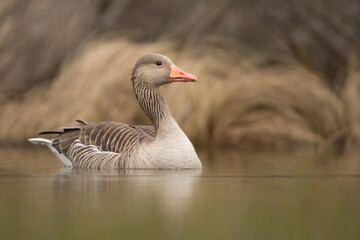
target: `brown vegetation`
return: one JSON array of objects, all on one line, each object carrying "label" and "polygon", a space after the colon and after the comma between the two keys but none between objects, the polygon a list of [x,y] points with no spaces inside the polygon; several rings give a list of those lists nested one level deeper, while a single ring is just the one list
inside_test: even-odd
[{"label": "brown vegetation", "polygon": [[149,123],[139,107],[133,95],[130,82],[131,69],[137,58],[147,52],[158,52],[168,55],[181,68],[198,75],[200,82],[195,84],[174,84],[164,87],[162,91],[175,117],[195,144],[206,146],[228,146],[240,148],[284,150],[303,149],[349,149],[360,144],[360,78],[358,52],[360,48],[359,15],[360,8],[356,8],[357,1],[348,0],[354,4],[344,4],[339,0],[311,2],[306,0],[293,1],[199,1],[191,4],[187,1],[125,1],[115,0],[77,1],[17,1],[3,1],[0,5],[0,105],[0,141],[5,142],[23,142],[37,132],[70,124],[77,118],[93,121],[111,120],[132,123]]},{"label": "brown vegetation", "polygon": [[[199,48],[193,52],[185,48],[181,51],[176,50],[176,44],[165,42],[150,44],[135,44],[119,38],[109,38],[96,41],[83,48],[74,59],[64,64],[60,73],[50,85],[42,85],[29,90],[23,101],[11,102],[1,107],[1,122],[0,135],[10,142],[18,142],[34,135],[35,132],[73,123],[74,118],[96,121],[111,120],[132,123],[142,123],[147,122],[133,95],[129,78],[133,63],[145,52],[159,52],[170,56],[179,66],[198,75],[200,82],[195,84],[174,84],[163,87],[163,92],[176,118],[196,144],[217,145],[230,145],[235,147],[254,146],[268,147],[281,150],[300,145],[313,147],[331,143],[341,143],[349,137],[350,128],[356,129],[358,114],[356,106],[353,102],[358,95],[350,85],[345,102],[335,94],[316,76],[305,69],[284,67],[256,68],[246,61],[238,62],[239,56],[232,56],[220,49]],[[359,84],[355,73],[349,84]],[[356,136],[356,131],[351,131]]]}]

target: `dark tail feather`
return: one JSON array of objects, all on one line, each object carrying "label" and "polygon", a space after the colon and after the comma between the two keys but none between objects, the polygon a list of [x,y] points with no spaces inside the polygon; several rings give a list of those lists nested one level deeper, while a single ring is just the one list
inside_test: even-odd
[{"label": "dark tail feather", "polygon": [[[81,130],[81,127],[77,126],[72,126],[70,127],[62,127],[58,128],[55,130],[43,131],[38,133],[38,135],[55,134],[59,134],[74,131]],[[87,125],[87,123],[86,121],[77,119],[75,121],[84,125]]]},{"label": "dark tail feather", "polygon": [[56,129],[55,131],[67,132],[81,130],[81,127],[75,126],[71,127],[61,127]]},{"label": "dark tail feather", "polygon": [[78,119],[76,120],[75,121],[80,123],[84,125],[87,125],[87,122],[83,120]]},{"label": "dark tail feather", "polygon": [[55,131],[47,131],[39,132],[38,135],[53,134],[60,134],[64,131],[57,130],[59,131],[53,130]]},{"label": "dark tail feather", "polygon": [[58,134],[67,133],[69,132],[81,130],[81,128],[76,126],[72,126],[74,127],[61,127],[55,130],[43,131],[38,133],[38,135],[53,134]]}]

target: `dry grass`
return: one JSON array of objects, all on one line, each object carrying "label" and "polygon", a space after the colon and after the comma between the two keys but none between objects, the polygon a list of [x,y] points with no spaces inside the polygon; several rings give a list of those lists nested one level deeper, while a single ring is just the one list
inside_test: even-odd
[{"label": "dry grass", "polygon": [[23,101],[12,101],[0,106],[0,139],[6,142],[23,142],[38,131],[50,129],[71,124],[77,118],[92,121],[112,120],[128,123],[149,123],[139,107],[131,89],[130,78],[131,69],[138,57],[148,52],[156,52],[168,55],[179,66],[187,71],[198,75],[200,82],[193,84],[174,84],[163,87],[162,91],[175,117],[188,135],[196,145],[217,146],[232,146],[236,148],[263,148],[277,150],[301,149],[305,148],[316,149],[336,146],[355,145],[359,143],[359,128],[360,116],[357,105],[359,101],[359,67],[354,65],[343,95],[339,97],[330,90],[320,78],[306,70],[298,67],[283,67],[277,66],[266,68],[255,67],[241,55],[206,45],[199,45],[196,49],[188,48],[179,49],[177,44],[170,41],[145,44],[137,44],[118,38],[102,38],[85,46],[62,66],[60,72],[50,84],[35,87],[28,91]]},{"label": "dry grass", "polygon": [[[0,6],[0,142],[23,142],[37,131],[73,124],[73,119],[82,118],[90,121],[113,120],[131,123],[149,123],[135,101],[129,80],[131,69],[137,58],[147,52],[159,52],[168,55],[181,67],[199,76],[201,81],[196,84],[174,84],[164,87],[163,92],[175,116],[196,145],[217,146],[232,146],[236,148],[262,148],[278,150],[299,149],[348,149],[360,145],[360,115],[358,106],[360,95],[359,51],[360,47],[359,9],[357,0],[324,0],[273,1],[221,0],[176,1],[158,0],[149,1],[133,0],[53,1],[33,0],[2,0]],[[117,38],[103,38],[110,34],[126,36],[129,41]]]},{"label": "dry grass", "polygon": [[359,105],[360,101],[360,63],[358,59],[354,58],[351,61],[348,78],[344,87],[342,94],[342,98],[344,99],[345,109],[347,117],[349,124],[349,138],[347,143],[347,147],[351,148],[353,146],[360,146],[360,109]]}]

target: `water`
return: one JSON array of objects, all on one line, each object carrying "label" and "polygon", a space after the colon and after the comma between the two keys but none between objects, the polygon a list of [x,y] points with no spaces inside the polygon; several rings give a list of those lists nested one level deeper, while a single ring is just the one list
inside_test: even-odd
[{"label": "water", "polygon": [[61,163],[46,149],[38,147],[29,149],[0,149],[0,239],[192,239],[360,239],[360,158],[356,154],[338,157],[334,156],[316,156],[304,154],[290,155],[258,154],[242,154],[238,152],[225,152],[210,154],[199,154],[205,166],[202,171],[92,171],[63,169]]}]

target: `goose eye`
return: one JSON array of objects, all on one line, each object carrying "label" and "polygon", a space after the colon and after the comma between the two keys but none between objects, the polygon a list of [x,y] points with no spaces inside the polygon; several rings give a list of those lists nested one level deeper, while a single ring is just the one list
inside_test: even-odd
[{"label": "goose eye", "polygon": [[161,61],[157,61],[156,64],[156,65],[161,66],[162,64],[162,62]]}]

